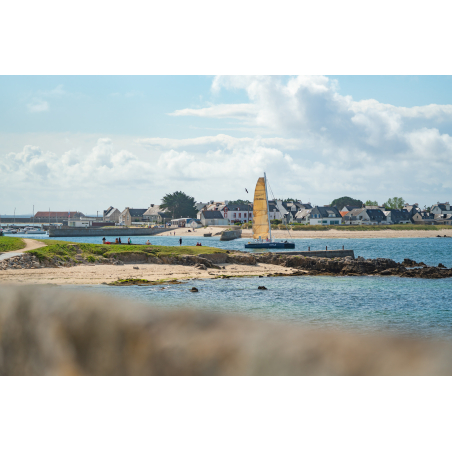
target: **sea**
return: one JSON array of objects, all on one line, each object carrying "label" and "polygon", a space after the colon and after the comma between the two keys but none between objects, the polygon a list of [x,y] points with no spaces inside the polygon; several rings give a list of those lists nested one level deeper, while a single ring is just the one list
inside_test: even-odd
[{"label": "sea", "polygon": [[[311,328],[341,329],[365,334],[379,332],[408,336],[436,338],[452,340],[452,278],[436,280],[377,276],[350,276],[340,277],[318,276],[296,277],[257,277],[210,280],[190,280],[179,285],[114,287],[102,285],[77,288],[72,290],[86,290],[144,304],[169,308],[191,308],[245,315],[263,319],[299,323]],[[352,249],[357,257],[371,258],[384,257],[400,262],[407,258],[435,266],[441,263],[448,268],[452,267],[452,238],[434,238],[310,239],[294,239],[296,250],[346,249]],[[234,250],[247,251],[244,246],[248,239],[221,242],[218,237],[183,237],[183,245],[195,245],[200,241],[202,245]],[[152,245],[179,246],[179,236],[132,237],[133,243],[143,244],[149,239]],[[72,237],[58,239],[74,242],[101,243],[101,237]],[[195,285],[199,293],[193,293],[188,290]],[[27,238],[44,238],[39,236],[26,235]],[[263,284],[268,290],[257,290]],[[115,237],[105,237],[114,241]]]}]

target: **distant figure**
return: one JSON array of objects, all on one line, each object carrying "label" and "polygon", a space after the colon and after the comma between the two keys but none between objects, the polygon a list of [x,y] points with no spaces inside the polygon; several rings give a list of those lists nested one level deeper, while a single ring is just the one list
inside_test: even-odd
[{"label": "distant figure", "polygon": [[180,247],[182,244],[182,238],[179,239]]},{"label": "distant figure", "polygon": [[107,243],[106,242],[106,238],[104,236],[102,239],[103,244]]},{"label": "distant figure", "polygon": [[146,242],[146,245],[151,245],[150,241],[148,239]]},{"label": "distant figure", "polygon": [[121,240],[120,236],[118,240],[119,244],[123,243],[121,241]]},{"label": "distant figure", "polygon": [[128,238],[128,244],[131,245],[132,243],[130,238]]},{"label": "distant figure", "polygon": [[115,240],[116,245],[117,244],[119,243],[118,238],[115,239]]}]

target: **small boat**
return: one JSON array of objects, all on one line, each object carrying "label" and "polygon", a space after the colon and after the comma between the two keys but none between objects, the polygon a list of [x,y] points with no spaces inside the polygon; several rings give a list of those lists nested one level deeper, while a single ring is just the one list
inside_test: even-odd
[{"label": "small boat", "polygon": [[254,197],[253,218],[253,237],[254,241],[246,243],[244,248],[267,249],[295,249],[295,243],[287,241],[288,240],[278,242],[272,240],[269,215],[266,174],[264,172],[264,177],[259,178],[256,185]]},{"label": "small boat", "polygon": [[27,229],[25,232],[25,234],[46,234],[46,231],[39,229]]}]

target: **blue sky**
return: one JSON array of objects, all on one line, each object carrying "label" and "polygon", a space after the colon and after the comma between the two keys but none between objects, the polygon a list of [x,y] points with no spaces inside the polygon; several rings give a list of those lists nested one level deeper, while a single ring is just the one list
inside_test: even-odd
[{"label": "blue sky", "polygon": [[322,206],[337,197],[346,195],[383,202],[390,196],[403,196],[407,201],[425,204],[450,200],[452,151],[452,78],[448,76],[337,76],[269,76],[2,76],[0,86],[0,187],[4,193],[0,213],[30,212],[33,204],[39,209],[97,211],[112,205],[120,209],[158,203],[165,193],[181,189],[199,200],[243,198],[245,187],[253,189],[258,176],[266,170],[277,197],[295,197]]}]

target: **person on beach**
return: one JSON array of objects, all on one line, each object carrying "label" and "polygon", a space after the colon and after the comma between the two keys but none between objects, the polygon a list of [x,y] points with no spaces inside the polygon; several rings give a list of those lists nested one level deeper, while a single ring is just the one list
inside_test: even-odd
[{"label": "person on beach", "polygon": [[150,240],[149,242],[149,238],[146,242],[146,245],[151,245]]},{"label": "person on beach", "polygon": [[121,244],[122,244],[121,239],[119,236],[118,243]]},{"label": "person on beach", "polygon": [[131,245],[132,243],[130,238],[128,238],[128,244]]},{"label": "person on beach", "polygon": [[182,238],[179,239],[180,247],[182,244]]},{"label": "person on beach", "polygon": [[115,240],[115,244],[118,244],[119,242],[117,237]]},{"label": "person on beach", "polygon": [[104,236],[102,239],[103,244],[105,244],[106,240],[106,239]]}]

